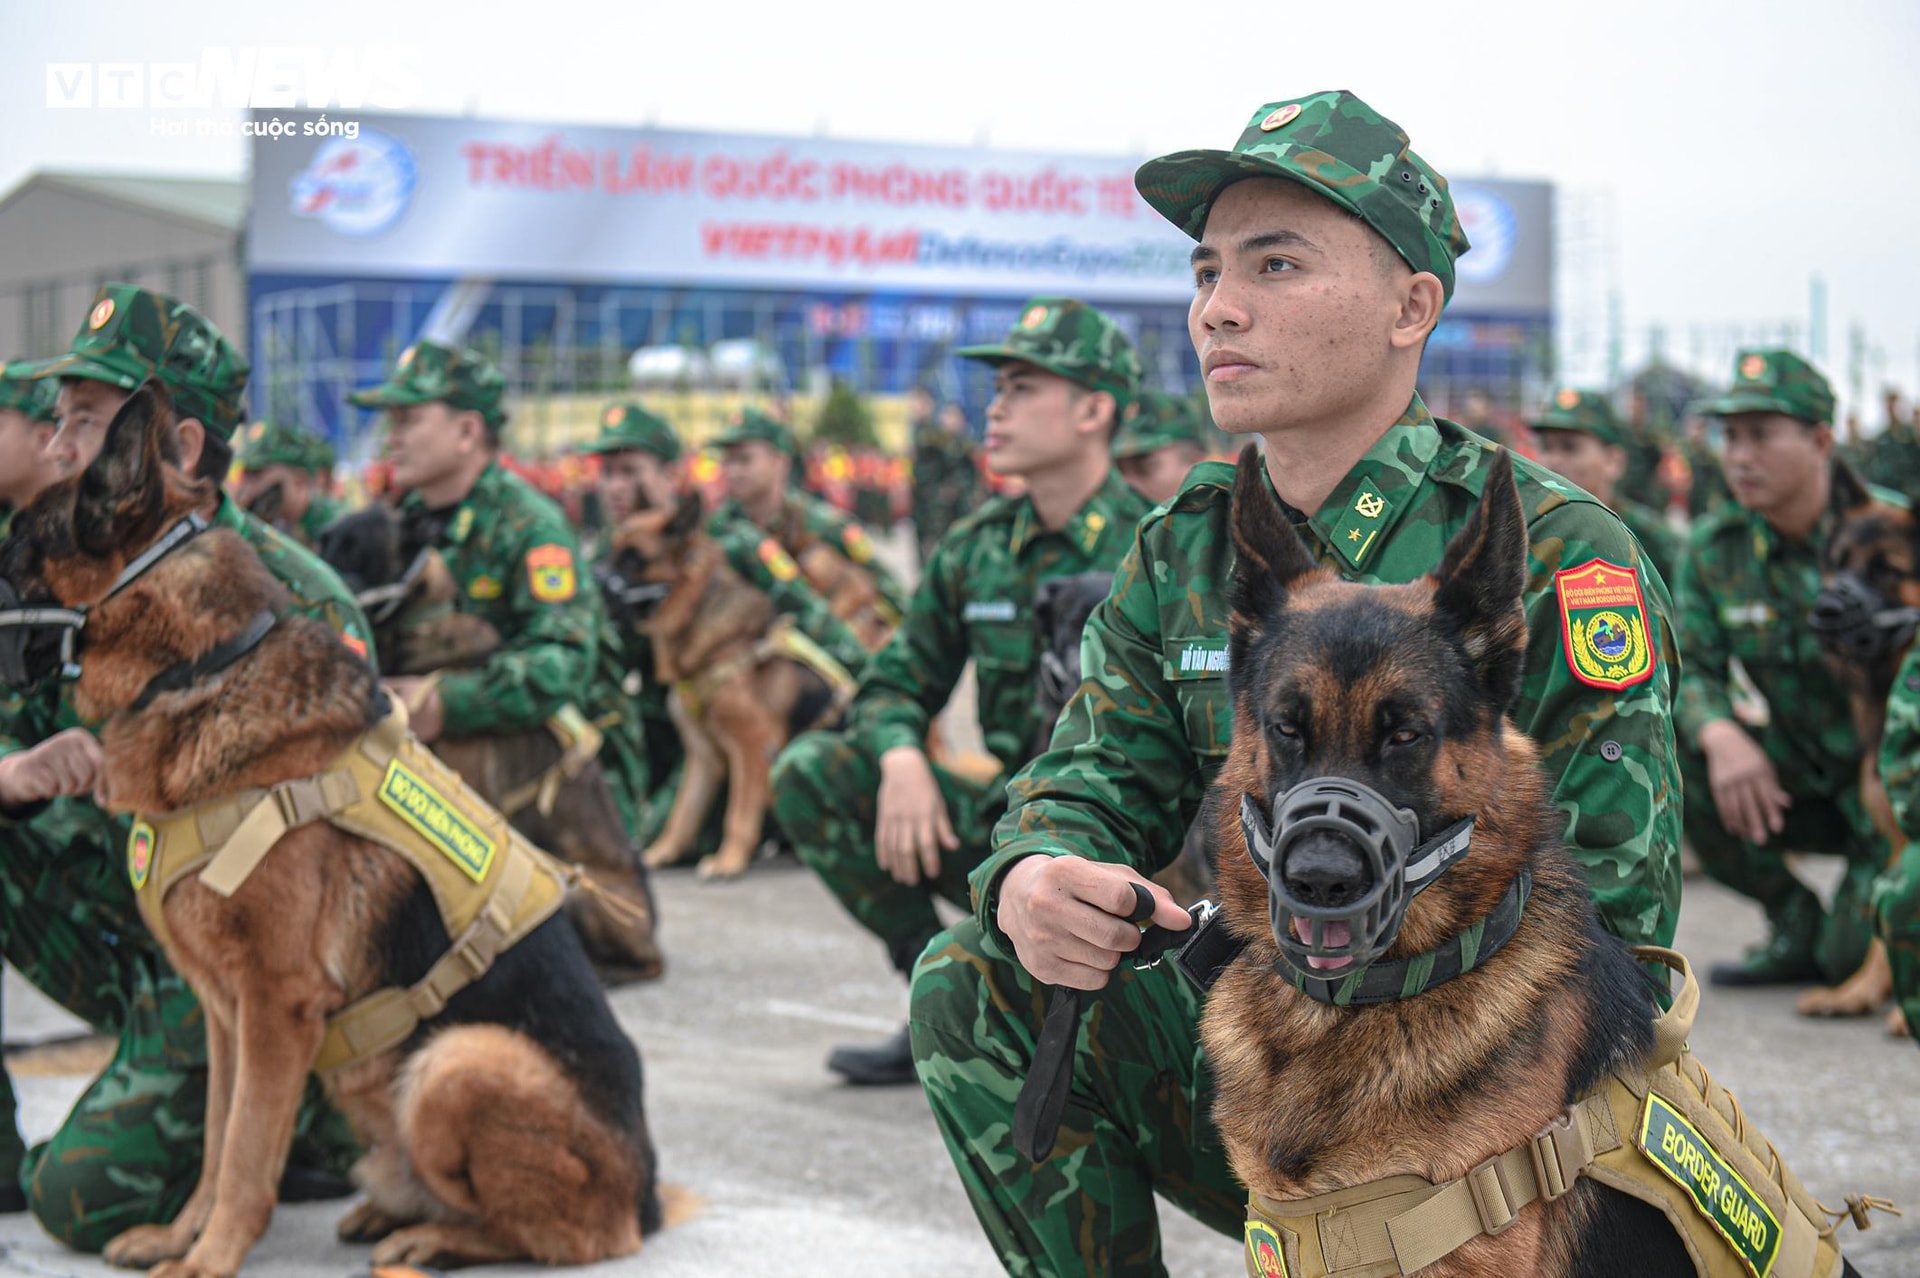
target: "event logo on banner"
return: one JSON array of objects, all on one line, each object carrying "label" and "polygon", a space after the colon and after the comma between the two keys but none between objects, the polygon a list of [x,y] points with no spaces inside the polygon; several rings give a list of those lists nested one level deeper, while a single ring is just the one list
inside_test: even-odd
[{"label": "event logo on banner", "polygon": [[1457,215],[1471,245],[1471,250],[1457,261],[1455,270],[1460,281],[1476,285],[1490,285],[1499,279],[1512,262],[1518,237],[1518,220],[1511,205],[1483,186],[1457,187],[1454,192]]},{"label": "event logo on banner", "polygon": [[291,180],[291,211],[298,217],[317,219],[330,229],[351,239],[377,236],[394,225],[408,209],[418,177],[412,155],[397,138],[364,126],[357,138],[335,138],[321,145],[306,168]]}]

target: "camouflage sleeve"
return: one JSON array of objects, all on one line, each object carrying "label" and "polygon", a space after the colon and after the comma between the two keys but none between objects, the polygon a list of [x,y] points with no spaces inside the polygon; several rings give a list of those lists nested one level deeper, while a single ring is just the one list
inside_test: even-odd
[{"label": "camouflage sleeve", "polygon": [[851,714],[850,728],[866,737],[876,756],[901,745],[922,748],[933,718],[945,706],[964,669],[968,657],[960,576],[964,566],[958,559],[951,538],[933,555],[894,635],[866,664]]},{"label": "camouflage sleeve", "polygon": [[1711,721],[1734,717],[1728,687],[1729,647],[1704,570],[1711,543],[1704,537],[1696,537],[1690,545],[1680,567],[1677,596],[1680,614],[1680,645],[1688,660],[1680,679],[1675,729],[1680,740],[1697,747],[1700,730]]},{"label": "camouflage sleeve", "polygon": [[830,541],[850,560],[872,575],[875,586],[886,606],[898,617],[904,617],[910,597],[878,555],[871,537],[861,524],[820,501],[815,508],[828,514],[828,521],[816,532]]},{"label": "camouflage sleeve", "polygon": [[378,668],[371,627],[350,590],[331,567],[319,556],[251,515],[242,515],[239,531],[271,574],[289,591],[296,611],[322,622],[338,633],[349,648]]},{"label": "camouflage sleeve", "polygon": [[870,654],[844,622],[834,615],[825,599],[806,582],[793,558],[772,538],[757,531],[742,537],[739,524],[716,534],[729,563],[750,584],[768,595],[780,613],[792,617],[798,629],[857,677],[865,665]]},{"label": "camouflage sleeve", "polygon": [[1170,862],[1180,849],[1188,820],[1202,801],[1206,780],[1187,734],[1175,688],[1165,677],[1154,566],[1164,563],[1158,542],[1165,529],[1160,517],[1148,518],[1116,572],[1114,589],[1090,618],[1083,632],[1081,662],[1086,678],[1057,721],[1049,748],[1031,761],[1009,782],[1009,810],[992,833],[994,851],[971,876],[973,904],[989,945],[1010,959],[1014,952],[994,918],[998,880],[1013,863],[1029,855],[1069,853],[1151,874]]},{"label": "camouflage sleeve", "polygon": [[[542,723],[568,703],[582,700],[594,668],[599,623],[596,591],[580,586],[578,540],[558,517],[532,520],[518,538],[511,562],[501,565],[512,622],[501,628],[505,642],[481,669],[446,673],[439,682],[447,737],[526,730]],[[543,552],[539,563],[529,561],[534,552]]]},{"label": "camouflage sleeve", "polygon": [[1896,821],[1901,831],[1910,839],[1920,837],[1920,644],[1908,650],[1888,697],[1879,764],[1882,779]]}]

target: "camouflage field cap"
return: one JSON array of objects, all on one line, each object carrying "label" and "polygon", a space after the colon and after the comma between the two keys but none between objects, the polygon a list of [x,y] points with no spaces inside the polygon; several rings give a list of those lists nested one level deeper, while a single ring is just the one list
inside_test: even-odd
[{"label": "camouflage field cap", "polygon": [[792,457],[800,456],[797,442],[791,429],[777,419],[757,409],[746,407],[736,411],[730,419],[726,430],[711,441],[712,446],[723,448],[737,444],[753,442],[766,443]]},{"label": "camouflage field cap", "polygon": [[58,384],[54,379],[34,377],[31,365],[23,361],[0,366],[0,408],[21,413],[33,422],[49,422],[54,420]]},{"label": "camouflage field cap", "polygon": [[681,454],[681,444],[678,436],[667,422],[638,404],[629,402],[609,405],[602,413],[600,434],[595,439],[581,448],[580,452],[601,455],[625,451],[638,451],[650,454],[665,462],[676,461]]},{"label": "camouflage field cap", "polygon": [[1381,234],[1413,269],[1438,276],[1450,300],[1455,284],[1454,262],[1470,248],[1444,178],[1410,150],[1406,132],[1351,93],[1341,89],[1259,107],[1231,150],[1193,150],[1173,153],[1145,163],[1136,173],[1136,185],[1144,200],[1195,241],[1202,237],[1212,202],[1229,184],[1250,177],[1278,177],[1301,183],[1359,217]]},{"label": "camouflage field cap", "polygon": [[1185,397],[1145,390],[1123,416],[1112,443],[1112,454],[1117,460],[1140,457],[1166,446],[1188,442],[1205,450],[1204,422],[1194,403]]},{"label": "camouflage field cap", "polygon": [[1055,297],[1037,297],[1028,302],[1004,340],[1000,344],[963,347],[955,355],[996,365],[1010,361],[1026,361],[1092,390],[1110,392],[1122,410],[1137,396],[1141,373],[1138,358],[1129,339],[1110,317],[1078,300]]},{"label": "camouflage field cap", "polygon": [[471,348],[455,348],[424,338],[403,351],[386,383],[352,394],[350,402],[362,407],[376,408],[442,402],[455,409],[477,411],[494,428],[505,420],[501,402],[506,384],[505,376],[490,358]]},{"label": "camouflage field cap", "polygon": [[1532,430],[1539,431],[1559,430],[1586,434],[1611,445],[1624,446],[1625,442],[1610,400],[1602,393],[1564,388],[1556,393],[1538,419],[1531,423]]},{"label": "camouflage field cap", "polygon": [[1739,352],[1735,359],[1735,382],[1727,393],[1702,405],[1700,411],[1706,415],[1723,416],[1749,412],[1778,412],[1811,423],[1831,423],[1836,400],[1828,380],[1806,360],[1792,351],[1781,349],[1752,349]]},{"label": "camouflage field cap", "polygon": [[309,472],[332,468],[332,449],[309,431],[279,420],[268,419],[251,423],[236,433],[232,442],[236,460],[243,468],[258,469],[270,465],[285,465]]},{"label": "camouflage field cap", "polygon": [[99,290],[67,353],[30,366],[32,377],[100,381],[130,392],[149,376],[156,376],[169,392],[180,415],[197,418],[223,438],[244,420],[244,392],[250,365],[209,320],[194,308],[166,295],[124,284],[107,284]]},{"label": "camouflage field cap", "polygon": [[329,474],[334,470],[337,460],[336,450],[329,441],[317,435],[309,434],[309,455],[306,468],[311,472]]}]

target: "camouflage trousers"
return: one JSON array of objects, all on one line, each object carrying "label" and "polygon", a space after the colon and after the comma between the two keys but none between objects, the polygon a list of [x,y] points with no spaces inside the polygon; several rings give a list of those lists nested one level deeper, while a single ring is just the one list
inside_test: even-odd
[{"label": "camouflage trousers", "polygon": [[[43,992],[102,1032],[118,1035],[114,1058],[84,1092],[52,1139],[21,1153],[7,1083],[7,1135],[30,1210],[49,1234],[79,1251],[97,1251],[127,1227],[170,1221],[194,1189],[202,1159],[207,1075],[203,1016],[194,994],[141,932],[136,936],[117,911],[94,908],[80,873],[83,858],[107,858],[111,874],[124,874],[120,824],[91,809],[97,819],[83,824],[42,820],[0,831],[0,954]],[[344,1175],[361,1151],[350,1130],[311,1078],[297,1123],[293,1162]]]},{"label": "camouflage trousers", "polygon": [[1920,846],[1909,846],[1897,865],[1879,877],[1874,888],[1872,904],[1879,936],[1886,942],[1893,976],[1894,995],[1905,1014],[1910,1032],[1916,1039],[1920,1039]]},{"label": "camouflage trousers", "polygon": [[964,908],[971,902],[968,876],[987,858],[992,827],[1006,808],[1004,773],[983,784],[934,766],[933,771],[960,847],[942,853],[938,877],[912,885],[900,884],[877,863],[874,838],[880,773],[877,756],[853,733],[816,731],[797,738],[779,757],[772,778],[774,816],[799,856],[859,923],[883,942],[895,967],[905,976],[929,940],[942,929],[933,902],[936,894]]},{"label": "camouflage trousers", "polygon": [[1814,957],[1827,981],[1842,981],[1860,966],[1875,933],[1873,887],[1889,856],[1887,843],[1872,826],[1853,776],[1826,786],[1807,783],[1804,764],[1788,756],[1770,733],[1758,738],[1778,768],[1782,784],[1792,796],[1782,833],[1763,846],[1738,838],[1722,826],[1712,795],[1704,755],[1685,742],[1676,742],[1685,795],[1684,826],[1687,839],[1711,877],[1758,902],[1775,919],[1803,900],[1819,910],[1813,892],[1792,873],[1785,860],[1788,851],[1837,855],[1846,861],[1846,870],[1830,911],[1823,918]]},{"label": "camouflage trousers", "polygon": [[[1246,1194],[1233,1175],[1211,1119],[1214,1082],[1197,1037],[1202,996],[1169,965],[1138,973],[1123,965],[1103,992],[1088,997],[1056,1151],[1037,1166],[1015,1151],[1008,1138],[1015,1102],[1030,1067],[1050,991],[1019,966],[988,953],[977,921],[967,920],[934,938],[913,971],[909,1029],[919,1078],[973,1208],[1002,1264],[1016,1278],[1164,1277],[1155,1192],[1212,1228],[1237,1239],[1244,1225]],[[1223,1245],[1219,1270],[1239,1267]]]}]

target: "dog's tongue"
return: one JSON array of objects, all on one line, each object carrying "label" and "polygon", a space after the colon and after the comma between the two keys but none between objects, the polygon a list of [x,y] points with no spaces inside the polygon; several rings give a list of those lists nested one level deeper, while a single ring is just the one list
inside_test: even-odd
[{"label": "dog's tongue", "polygon": [[[1329,947],[1344,947],[1351,942],[1351,929],[1348,923],[1331,921],[1320,925],[1320,944]],[[1306,957],[1310,966],[1319,971],[1329,971],[1341,969],[1351,964],[1352,958],[1344,957],[1335,958],[1310,955]]]}]

